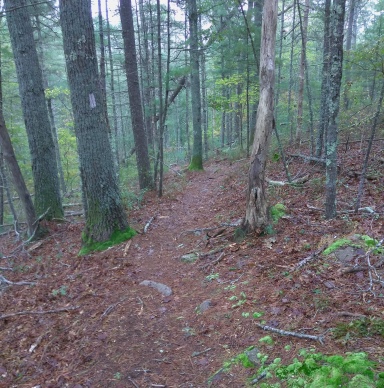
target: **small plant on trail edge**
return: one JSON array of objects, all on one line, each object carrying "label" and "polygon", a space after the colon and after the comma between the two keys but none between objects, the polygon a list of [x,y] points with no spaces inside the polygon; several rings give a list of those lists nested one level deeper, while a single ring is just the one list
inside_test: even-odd
[{"label": "small plant on trail edge", "polygon": [[56,289],[52,290],[52,295],[54,296],[58,296],[58,295],[62,296],[66,296],[67,294],[67,286],[63,285],[58,289]]},{"label": "small plant on trail edge", "polygon": [[238,301],[230,307],[233,308],[233,309],[242,306],[246,301],[246,294],[243,292],[240,293],[240,298],[234,295],[229,298],[230,301]]},{"label": "small plant on trail edge", "polygon": [[279,203],[277,203],[277,204],[271,207],[270,212],[273,224],[276,224],[280,218],[281,218],[286,215],[286,208],[283,204]]},{"label": "small plant on trail edge", "polygon": [[210,282],[215,279],[218,279],[219,277],[219,273],[214,273],[209,275],[208,275],[205,277],[206,281]]},{"label": "small plant on trail edge", "polygon": [[253,385],[257,383],[260,388],[273,388],[288,387],[297,388],[301,387],[320,388],[326,387],[331,388],[345,387],[350,388],[372,388],[376,387],[380,388],[384,388],[384,373],[378,371],[376,363],[368,359],[367,354],[363,352],[353,353],[348,353],[344,356],[340,355],[325,355],[321,353],[315,353],[313,349],[302,349],[289,365],[283,365],[280,358],[275,358],[272,362],[268,360],[268,356],[258,352],[256,356],[258,360],[250,359],[250,352],[253,347],[250,347],[243,352],[229,360],[224,362],[221,369],[208,379],[208,383],[212,382],[216,374],[223,371],[228,372],[233,365],[240,364],[247,368],[253,368],[260,365],[258,371],[249,380],[249,384]]}]

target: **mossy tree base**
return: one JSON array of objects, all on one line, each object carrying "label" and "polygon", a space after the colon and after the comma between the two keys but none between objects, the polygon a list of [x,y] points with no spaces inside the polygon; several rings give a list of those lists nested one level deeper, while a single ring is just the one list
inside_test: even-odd
[{"label": "mossy tree base", "polygon": [[108,248],[121,243],[130,239],[136,234],[135,230],[130,227],[122,231],[118,229],[114,231],[109,239],[105,241],[100,242],[92,241],[91,239],[87,239],[87,237],[83,235],[83,246],[78,254],[81,256],[88,254],[94,251],[102,251]]},{"label": "mossy tree base", "polygon": [[200,156],[193,156],[190,164],[188,168],[188,170],[193,171],[202,171],[203,169],[203,164],[202,157]]}]

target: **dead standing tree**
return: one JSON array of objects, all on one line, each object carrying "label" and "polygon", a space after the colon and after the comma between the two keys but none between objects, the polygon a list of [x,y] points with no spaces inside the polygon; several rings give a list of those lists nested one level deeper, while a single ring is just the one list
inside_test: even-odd
[{"label": "dead standing tree", "polygon": [[250,160],[250,165],[248,175],[249,184],[247,193],[246,212],[246,216],[242,227],[249,232],[259,229],[264,229],[268,224],[269,217],[265,189],[265,170],[270,139],[274,124],[274,118],[273,114],[274,104],[275,60],[275,48],[277,21],[277,0],[264,2],[260,59],[260,71],[259,75],[260,83],[260,92],[255,135]]}]

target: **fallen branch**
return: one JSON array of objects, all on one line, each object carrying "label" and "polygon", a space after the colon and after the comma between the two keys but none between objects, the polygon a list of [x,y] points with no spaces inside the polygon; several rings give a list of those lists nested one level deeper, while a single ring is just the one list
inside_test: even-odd
[{"label": "fallen branch", "polygon": [[1,315],[0,316],[0,320],[2,319],[6,319],[11,317],[23,315],[39,315],[55,313],[66,312],[74,310],[79,308],[81,306],[75,306],[73,307],[62,308],[58,309],[41,311],[23,311],[9,314]]},{"label": "fallen branch", "polygon": [[[370,207],[361,207],[363,208],[359,208],[358,211],[361,212],[372,214],[378,214]],[[340,210],[336,212],[339,214],[350,214],[355,213],[355,210]],[[307,208],[311,209],[312,210],[323,212],[325,211],[324,209],[315,207],[307,204]]]},{"label": "fallen branch", "polygon": [[267,373],[265,370],[264,372],[263,372],[257,377],[253,380],[252,379],[251,384],[255,384],[259,382],[261,380],[266,377]]},{"label": "fallen branch", "polygon": [[347,312],[348,311],[344,311],[340,312],[334,313],[335,316],[342,316],[356,318],[366,318],[367,316],[363,314]]},{"label": "fallen branch", "polygon": [[224,257],[225,252],[221,252],[219,256],[214,260],[213,261],[206,264],[202,266],[201,265],[201,269],[203,269],[203,270],[211,266],[213,266],[219,263]]},{"label": "fallen branch", "polygon": [[212,351],[212,348],[208,348],[204,350],[203,351],[197,352],[192,353],[192,357],[196,357],[202,354],[209,352],[211,349]]},{"label": "fallen branch", "polygon": [[297,179],[290,182],[282,181],[276,181],[268,179],[265,179],[269,184],[279,186],[293,185],[302,184],[308,181],[309,179],[309,175],[304,175],[306,176]]},{"label": "fallen branch", "polygon": [[2,282],[3,283],[11,285],[35,285],[35,282],[28,282],[24,281],[18,282],[14,282],[10,281],[1,275],[0,276],[0,286]]},{"label": "fallen branch", "polygon": [[327,245],[326,245],[320,249],[314,252],[309,256],[303,259],[295,266],[293,270],[296,270],[302,267],[312,260],[318,257],[327,247]]},{"label": "fallen branch", "polygon": [[152,216],[154,217],[151,217],[149,221],[147,223],[144,228],[144,234],[147,233],[149,227],[156,217],[157,216]]},{"label": "fallen branch", "polygon": [[227,244],[223,246],[221,246],[210,251],[206,253],[198,253],[198,255],[200,259],[210,255],[212,255],[216,253],[220,252],[227,248],[231,246],[233,244]]},{"label": "fallen branch", "polygon": [[259,324],[255,324],[264,330],[269,331],[271,331],[282,335],[293,336],[300,338],[310,339],[318,341],[323,345],[324,344],[324,340],[323,335],[318,336],[299,333],[295,332],[287,331],[279,329],[269,326]]},{"label": "fallen branch", "polygon": [[103,313],[100,318],[101,319],[112,312],[116,307],[127,299],[129,298],[127,297],[107,307]]},{"label": "fallen branch", "polygon": [[314,162],[322,164],[325,166],[327,160],[319,158],[311,156],[309,156],[301,154],[288,154],[288,156],[295,157]]}]

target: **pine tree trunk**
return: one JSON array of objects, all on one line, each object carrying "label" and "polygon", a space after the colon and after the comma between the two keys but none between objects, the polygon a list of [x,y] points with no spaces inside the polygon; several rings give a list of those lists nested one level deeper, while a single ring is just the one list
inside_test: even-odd
[{"label": "pine tree trunk", "polygon": [[134,137],[135,144],[137,165],[139,178],[139,185],[141,189],[152,189],[153,185],[150,167],[147,138],[144,125],[143,111],[141,103],[136,52],[131,0],[120,0],[120,13],[124,44],[125,60],[125,64],[127,76],[128,90],[130,105],[132,125],[132,129]]},{"label": "pine tree trunk", "polygon": [[32,25],[26,4],[26,0],[5,0],[6,17],[12,45],[18,79],[23,112],[31,156],[34,181],[35,197],[35,210],[40,215],[45,214],[45,219],[63,218],[63,211],[60,194],[57,164],[51,162],[56,160],[55,149],[51,131],[45,98],[42,74],[37,54]]},{"label": "pine tree trunk", "polygon": [[201,113],[201,98],[199,66],[199,54],[198,31],[198,17],[196,0],[187,0],[187,5],[189,22],[190,36],[190,55],[191,77],[191,91],[192,109],[193,131],[193,146],[191,162],[189,166],[190,170],[203,170],[203,147]]},{"label": "pine tree trunk", "polygon": [[74,117],[74,126],[77,139],[86,224],[83,234],[83,243],[86,248],[96,248],[96,243],[106,241],[127,230],[128,226],[114,172],[112,154],[108,137],[108,130],[97,64],[94,31],[91,10],[91,0],[84,0],[80,2],[76,0],[60,0],[60,13],[69,87],[71,92],[71,100]]}]

